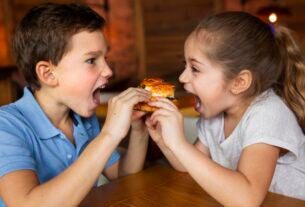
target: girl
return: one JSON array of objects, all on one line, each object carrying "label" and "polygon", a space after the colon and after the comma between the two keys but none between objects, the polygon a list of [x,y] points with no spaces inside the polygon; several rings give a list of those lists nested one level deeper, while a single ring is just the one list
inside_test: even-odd
[{"label": "girl", "polygon": [[305,60],[298,46],[287,29],[279,26],[274,29],[259,19],[249,14],[241,12],[228,12],[209,17],[203,20],[189,36],[185,43],[185,68],[179,79],[184,85],[185,90],[195,95],[196,103],[195,109],[202,115],[197,123],[198,139],[193,146],[186,141],[183,129],[183,118],[176,107],[171,102],[161,98],[155,102],[150,102],[152,106],[161,107],[146,122],[151,136],[158,145],[175,169],[188,172],[204,190],[225,206],[260,206],[268,190],[296,198],[305,199],[305,139],[303,134],[305,127]]}]

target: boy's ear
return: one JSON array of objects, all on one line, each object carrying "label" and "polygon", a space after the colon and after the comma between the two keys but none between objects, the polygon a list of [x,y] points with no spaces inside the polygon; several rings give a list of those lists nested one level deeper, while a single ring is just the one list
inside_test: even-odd
[{"label": "boy's ear", "polygon": [[41,83],[47,85],[51,86],[55,86],[57,84],[57,80],[53,72],[53,69],[54,65],[47,61],[39,61],[36,65],[36,73],[38,78]]},{"label": "boy's ear", "polygon": [[251,85],[253,77],[251,71],[247,70],[242,70],[234,79],[230,90],[232,94],[237,95],[238,95],[246,91]]}]

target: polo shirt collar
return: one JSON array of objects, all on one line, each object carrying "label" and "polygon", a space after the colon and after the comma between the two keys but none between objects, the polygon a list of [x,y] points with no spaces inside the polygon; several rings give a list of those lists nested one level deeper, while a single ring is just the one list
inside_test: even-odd
[{"label": "polo shirt collar", "polygon": [[24,90],[23,96],[17,101],[15,103],[16,106],[30,124],[31,126],[39,136],[42,139],[46,139],[51,138],[60,134],[59,130],[53,125],[44,112],[28,87],[25,87]]},{"label": "polo shirt collar", "polygon": [[[60,134],[60,130],[55,127],[48,118],[40,106],[37,101],[28,87],[25,87],[23,96],[19,100],[15,102],[15,104],[18,109],[23,115],[28,122],[29,122],[31,126],[39,136],[42,139],[48,139],[56,136]],[[90,123],[88,122],[84,122],[84,126],[80,116],[72,112],[73,113],[74,123],[76,126],[80,123],[84,128],[86,130],[90,129],[92,127]]]}]

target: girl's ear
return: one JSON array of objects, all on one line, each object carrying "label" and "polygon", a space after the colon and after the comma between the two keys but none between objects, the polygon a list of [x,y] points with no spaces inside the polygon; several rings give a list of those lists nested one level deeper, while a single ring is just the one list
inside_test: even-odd
[{"label": "girl's ear", "polygon": [[39,61],[36,65],[36,72],[38,79],[41,83],[42,85],[55,86],[56,86],[58,82],[53,72],[54,66],[50,62],[46,61]]},{"label": "girl's ear", "polygon": [[246,91],[251,85],[253,78],[251,71],[247,70],[242,70],[234,79],[232,83],[231,90],[230,90],[232,94],[237,95],[238,95]]}]

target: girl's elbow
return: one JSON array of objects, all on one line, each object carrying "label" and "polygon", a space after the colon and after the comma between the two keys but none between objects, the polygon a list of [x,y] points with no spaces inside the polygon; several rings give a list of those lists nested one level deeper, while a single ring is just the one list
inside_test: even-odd
[{"label": "girl's elbow", "polygon": [[225,206],[247,207],[257,207],[261,206],[262,202],[263,202],[263,198],[254,194],[253,195],[249,195],[243,196],[238,197],[234,202],[229,205],[225,205]]}]

